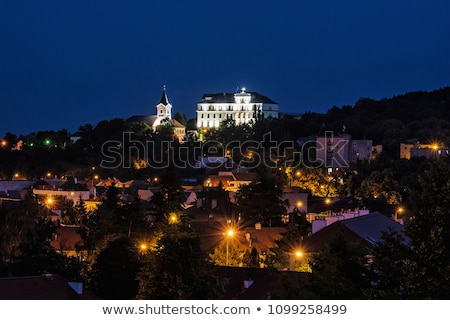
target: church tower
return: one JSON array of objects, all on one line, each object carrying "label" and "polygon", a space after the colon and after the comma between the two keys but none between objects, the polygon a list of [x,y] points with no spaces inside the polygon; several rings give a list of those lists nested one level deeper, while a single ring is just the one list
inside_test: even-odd
[{"label": "church tower", "polygon": [[172,119],[171,112],[172,106],[169,102],[166,91],[166,87],[164,84],[163,89],[163,91],[160,103],[156,106],[157,111],[156,115],[159,121],[159,123],[162,119],[169,118],[167,119]]}]

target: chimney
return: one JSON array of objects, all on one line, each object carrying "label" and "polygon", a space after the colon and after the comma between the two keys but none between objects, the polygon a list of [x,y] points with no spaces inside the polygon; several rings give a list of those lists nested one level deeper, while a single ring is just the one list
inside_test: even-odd
[{"label": "chimney", "polygon": [[253,281],[250,277],[249,280],[244,280],[244,288],[247,289],[254,283],[254,279]]},{"label": "chimney", "polygon": [[76,293],[80,295],[83,294],[83,283],[81,282],[68,282],[68,284]]}]

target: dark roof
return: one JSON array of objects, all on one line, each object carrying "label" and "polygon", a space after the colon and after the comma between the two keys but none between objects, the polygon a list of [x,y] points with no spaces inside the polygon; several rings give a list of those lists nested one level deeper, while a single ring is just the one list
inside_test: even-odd
[{"label": "dark roof", "polygon": [[[228,93],[224,92],[222,93],[204,94],[201,103],[207,102],[222,103],[235,103],[234,93]],[[260,103],[273,104],[277,104],[277,103],[267,97],[260,94],[256,92],[245,92],[251,94],[252,98],[250,103]]]},{"label": "dark roof", "polygon": [[[186,210],[185,212],[194,218],[191,222],[191,227],[202,239],[205,251],[209,252],[213,252],[214,248],[224,239],[224,233],[227,229],[226,224],[226,219],[223,215],[222,209],[220,205],[212,210],[207,206],[199,208],[193,207]],[[277,246],[274,240],[278,240],[288,229],[281,227],[264,227],[257,229],[253,226],[243,226],[235,231],[231,241],[243,251],[255,249],[261,253]],[[209,215],[214,215],[210,219]]]},{"label": "dark roof", "polygon": [[366,241],[373,245],[381,240],[382,232],[391,229],[391,230],[403,235],[405,238],[404,231],[404,227],[399,223],[395,222],[395,221],[379,212],[373,212],[362,216],[350,219],[340,221],[344,226],[352,231],[360,237]]},{"label": "dark roof", "polygon": [[14,190],[18,190],[29,189],[35,182],[35,180],[3,180],[5,181],[0,181],[0,191],[4,191],[6,192]]},{"label": "dark roof", "polygon": [[256,173],[252,172],[233,172],[233,175],[237,181],[255,181],[258,177],[258,175]]},{"label": "dark roof", "polygon": [[[0,278],[0,300],[98,300],[100,298],[91,292],[83,288],[81,283],[72,283],[57,275],[46,274],[41,276],[14,277]],[[80,286],[82,287],[81,293],[77,293],[75,289]]]},{"label": "dark roof", "polygon": [[407,237],[404,234],[404,226],[396,222],[379,212],[373,212],[359,217],[337,221],[313,234],[302,241],[302,246],[306,252],[314,252],[320,250],[320,248],[334,240],[340,232],[347,242],[356,242],[361,244],[370,249],[380,241],[382,236],[383,232],[388,232],[390,229],[399,233],[408,241]]},{"label": "dark roof", "polygon": [[[294,283],[306,283],[308,279],[308,274],[299,272],[279,271],[273,269],[261,268],[226,267],[217,267],[216,274],[220,279],[227,279],[227,283],[225,287],[225,293],[222,299],[225,300],[254,300],[269,299],[272,293],[276,292],[279,282],[281,276],[286,275],[290,277]],[[247,289],[244,282],[245,280],[247,284],[251,284]]]},{"label": "dark roof", "polygon": [[169,103],[169,102],[166,91],[166,87],[164,84],[163,89],[163,91],[162,96],[160,102],[161,104],[166,105]]},{"label": "dark roof", "polygon": [[152,126],[155,121],[157,117],[156,115],[150,115],[148,116],[133,116],[126,120],[129,122],[144,123],[150,124],[148,125]]}]

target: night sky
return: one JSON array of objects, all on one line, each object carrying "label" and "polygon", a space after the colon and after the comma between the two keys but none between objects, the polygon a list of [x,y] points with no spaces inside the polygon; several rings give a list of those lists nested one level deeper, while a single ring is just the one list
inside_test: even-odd
[{"label": "night sky", "polygon": [[195,118],[196,104],[204,93],[233,92],[239,87],[246,87],[248,91],[256,91],[279,103],[280,111],[288,113],[324,112],[333,106],[353,105],[361,97],[380,99],[418,90],[430,91],[450,85],[450,1],[381,0],[373,1],[264,1],[176,1],[170,0],[113,1],[63,1],[16,0],[0,2],[0,137],[6,133],[27,134],[34,131],[66,129],[73,133],[81,126],[89,123],[95,126],[100,120],[154,114],[165,84],[174,112],[181,111],[189,118]]}]

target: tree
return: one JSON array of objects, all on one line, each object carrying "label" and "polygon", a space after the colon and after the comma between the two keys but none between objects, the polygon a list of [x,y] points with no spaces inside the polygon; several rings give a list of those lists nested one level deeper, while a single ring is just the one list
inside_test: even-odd
[{"label": "tree", "polygon": [[214,274],[214,270],[213,266],[202,249],[199,237],[189,231],[176,229],[164,234],[153,251],[149,251],[143,258],[143,266],[137,277],[139,281],[139,291],[137,299],[176,300],[209,299],[220,299],[223,294],[223,284]]},{"label": "tree", "polygon": [[251,250],[247,250],[245,251],[242,259],[242,263],[244,267],[255,268],[260,268],[261,264],[259,253],[255,247],[251,247],[253,248]]},{"label": "tree", "polygon": [[237,210],[243,220],[254,220],[262,222],[270,226],[272,225],[272,220],[279,222],[281,219],[282,215],[286,214],[286,206],[282,199],[283,189],[283,185],[277,173],[265,168],[258,171],[258,179],[255,181],[247,185],[241,186],[236,195],[236,204]]},{"label": "tree", "polygon": [[306,220],[306,212],[300,212],[296,207],[293,212],[290,214],[290,218],[287,224],[287,231],[281,234],[281,238],[275,240],[278,250],[271,250],[274,256],[272,257],[277,263],[285,268],[287,268],[294,256],[295,252],[299,250],[302,239],[310,235],[311,231],[311,223]]},{"label": "tree", "polygon": [[9,207],[5,206],[0,209],[0,255],[6,258],[11,262],[19,252],[19,246],[24,240],[29,231],[34,228],[35,222],[39,208],[38,204],[34,198],[28,197],[24,201]]},{"label": "tree", "polygon": [[336,177],[325,174],[323,168],[301,168],[303,169],[298,169],[294,172],[288,171],[292,178],[291,185],[299,188],[309,193],[313,196],[322,197],[334,197],[338,196],[338,186],[339,184]]},{"label": "tree", "polygon": [[179,122],[183,125],[185,126],[187,125],[187,121],[186,117],[183,113],[178,111],[174,114],[173,119],[177,120]]},{"label": "tree", "polygon": [[411,218],[406,221],[406,234],[411,240],[411,245],[413,249],[411,258],[405,261],[405,270],[412,298],[429,299],[450,299],[450,160],[445,158],[437,158],[429,160],[427,168],[419,178],[420,190],[411,191]]},{"label": "tree", "polygon": [[243,252],[241,252],[239,246],[234,242],[232,238],[230,239],[223,239],[218,246],[214,248],[214,252],[209,255],[211,260],[215,265],[222,266],[243,266]]},{"label": "tree", "polygon": [[13,272],[17,275],[40,275],[46,273],[52,273],[60,275],[65,278],[72,281],[77,281],[82,280],[81,274],[82,264],[75,258],[70,258],[56,252],[54,248],[50,244],[51,239],[56,232],[57,225],[51,221],[44,218],[36,219],[34,226],[27,230],[24,240],[19,246],[20,253],[17,257],[13,267]]},{"label": "tree", "polygon": [[372,254],[372,261],[369,266],[375,276],[371,283],[371,287],[364,291],[364,295],[371,299],[392,299],[407,298],[409,293],[406,278],[406,262],[410,257],[412,252],[404,235],[398,233],[392,230],[383,233],[381,239],[374,248]]},{"label": "tree", "polygon": [[335,239],[312,256],[309,262],[311,266],[312,270],[308,284],[306,285],[307,291],[315,295],[317,299],[361,299],[363,296],[363,290],[369,286],[370,282],[370,273],[366,267],[368,261],[366,256],[367,252],[364,248],[356,244],[350,244],[343,238],[342,234],[338,234]]},{"label": "tree", "polygon": [[110,241],[107,246],[98,254],[92,267],[91,276],[89,283],[90,288],[97,294],[104,299],[125,300],[134,299],[138,292],[139,284],[136,278],[141,266],[139,258],[139,253],[136,246],[130,238],[123,237]]},{"label": "tree", "polygon": [[181,185],[181,180],[178,174],[176,167],[171,163],[166,169],[160,179],[160,189],[153,195],[152,199],[155,205],[156,209],[156,215],[158,220],[163,221],[167,221],[171,213],[181,214],[182,209],[181,205],[185,202],[184,190]]}]

